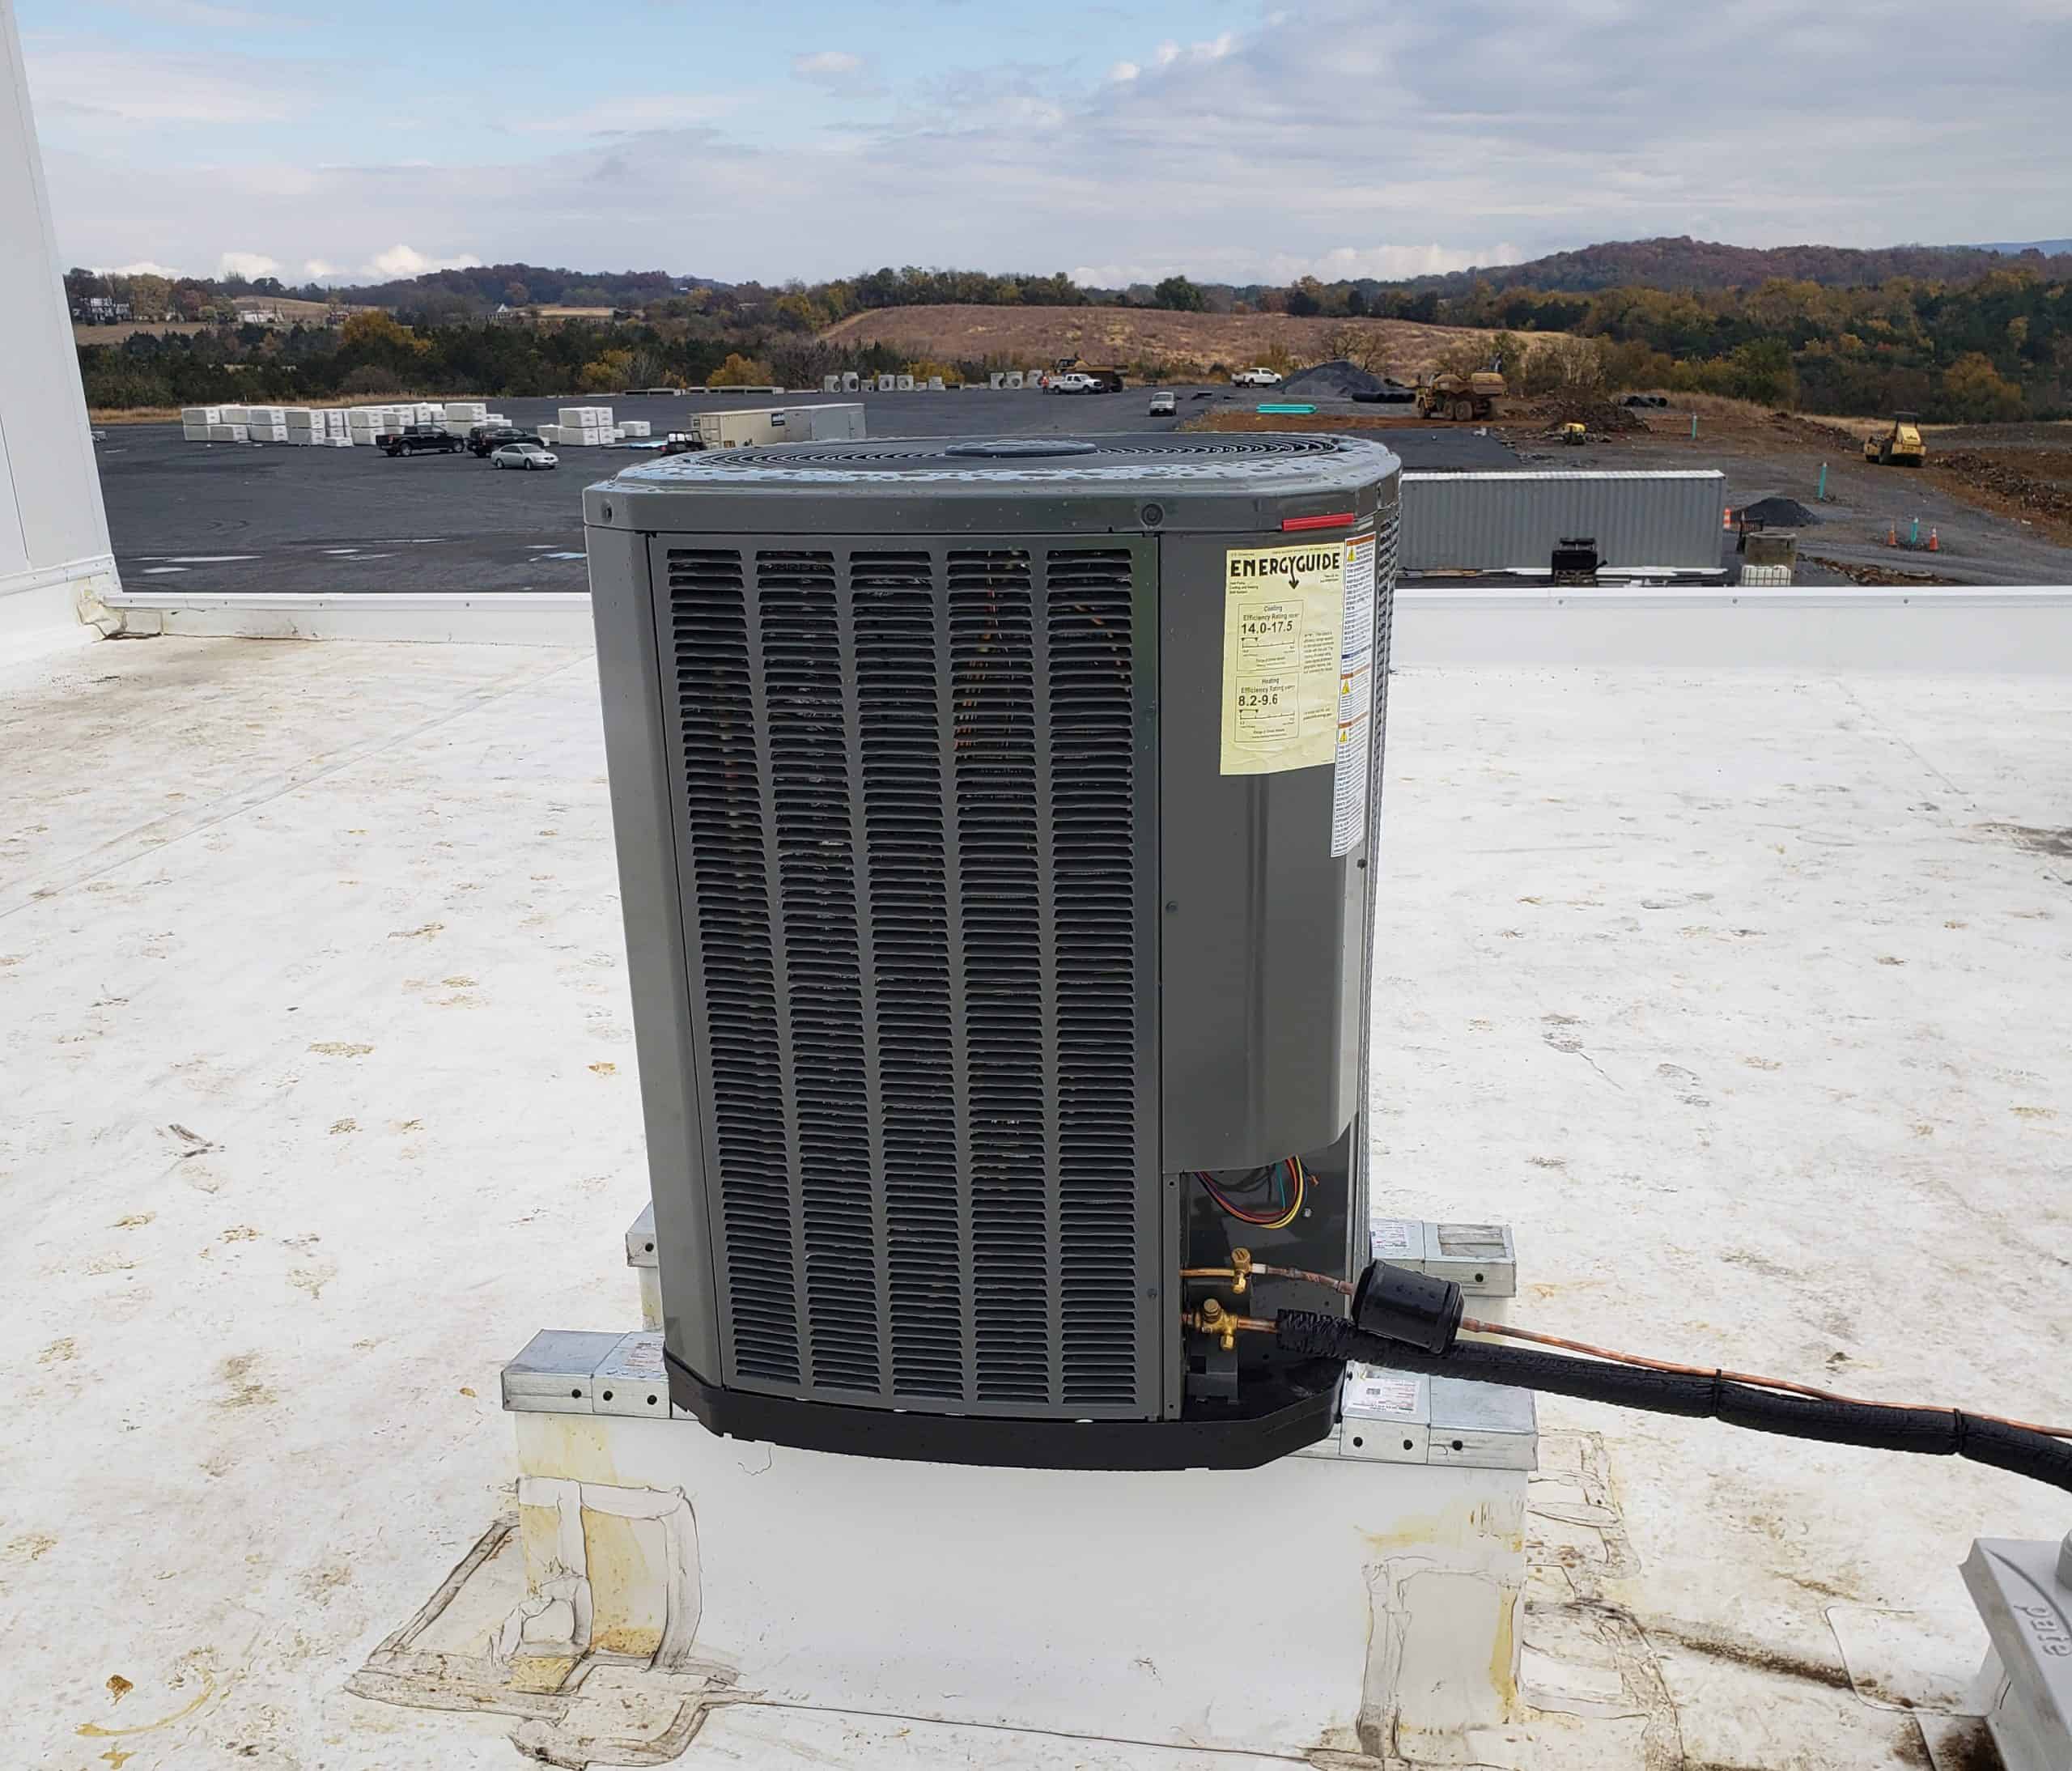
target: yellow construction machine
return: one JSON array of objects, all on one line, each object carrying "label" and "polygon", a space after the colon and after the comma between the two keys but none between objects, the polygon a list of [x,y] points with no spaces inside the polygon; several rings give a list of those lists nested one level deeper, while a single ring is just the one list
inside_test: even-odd
[{"label": "yellow construction machine", "polygon": [[1865,460],[1883,465],[1900,465],[1919,468],[1925,463],[1925,448],[1916,413],[1902,411],[1894,413],[1888,431],[1882,435],[1866,440],[1862,446]]},{"label": "yellow construction machine", "polygon": [[1504,376],[1493,371],[1479,371],[1465,376],[1450,372],[1424,377],[1415,391],[1416,411],[1421,417],[1442,417],[1461,422],[1491,418],[1495,399],[1503,397],[1507,390]]}]

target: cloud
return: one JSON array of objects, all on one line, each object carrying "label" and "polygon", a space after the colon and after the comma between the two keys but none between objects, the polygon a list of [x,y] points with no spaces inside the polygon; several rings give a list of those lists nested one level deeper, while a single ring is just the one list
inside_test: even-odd
[{"label": "cloud", "polygon": [[1182,62],[1198,62],[1218,61],[1229,55],[1237,45],[1238,39],[1233,32],[1225,32],[1213,39],[1184,45],[1171,39],[1160,42],[1152,54],[1153,68],[1162,70]]},{"label": "cloud", "polygon": [[791,64],[793,74],[798,78],[820,82],[833,82],[861,73],[865,65],[862,57],[847,51],[825,50],[795,55]]},{"label": "cloud", "polygon": [[410,278],[435,271],[468,267],[485,262],[479,256],[465,253],[452,257],[434,257],[419,253],[407,244],[400,243],[376,254],[363,268],[363,275],[389,280]]},{"label": "cloud", "polygon": [[319,282],[339,277],[341,273],[338,267],[321,258],[313,257],[306,261],[303,267],[305,280]]},{"label": "cloud", "polygon": [[40,49],[26,57],[32,97],[40,121],[79,120],[96,126],[281,121],[288,119],[305,83],[301,67],[254,57],[154,52],[82,45]]},{"label": "cloud", "polygon": [[1127,83],[1137,80],[1142,70],[1138,63],[1125,60],[1115,63],[1109,71],[1107,78],[1114,83]]},{"label": "cloud", "polygon": [[690,93],[617,96],[597,102],[579,110],[529,118],[516,126],[527,132],[576,133],[609,135],[682,129],[718,120],[738,111],[753,101],[753,95],[736,91],[725,93]]},{"label": "cloud", "polygon": [[309,20],[231,6],[206,3],[203,0],[119,0],[125,11],[172,23],[204,28],[237,29],[307,29]]},{"label": "cloud", "polygon": [[176,269],[150,260],[142,260],[117,266],[102,268],[97,274],[129,276],[148,274],[171,279],[178,279],[184,274]]},{"label": "cloud", "polygon": [[[1883,30],[1906,32],[1904,63],[1866,59],[1851,21],[1777,0],[1730,0],[1668,12],[1639,0],[1466,0],[1446,8],[1395,0],[1272,0],[1287,16],[1225,36],[1132,51],[1133,80],[1099,62],[896,77],[895,104],[851,130],[734,134],[694,94],[695,113],[582,103],[590,125],[640,128],[639,150],[574,130],[556,138],[475,129],[458,150],[404,134],[422,168],[400,170],[381,131],[245,130],[233,151],[221,130],[258,92],[304,104],[322,81],[285,64],[272,84],[226,60],[218,89],[200,83],[215,62],[182,63],[176,91],[145,95],[174,113],[145,140],[83,121],[45,136],[53,210],[67,262],[209,263],[222,233],[265,241],[283,259],[359,265],[403,240],[465,241],[486,257],[598,268],[635,263],[727,278],[837,276],[885,261],[1045,270],[1078,264],[1113,282],[1178,269],[1204,278],[1411,274],[1622,238],[1684,234],[1754,244],[2035,238],[2062,232],[2063,159],[2034,149],[2061,135],[2062,93],[2072,88],[2072,20],[2043,7],[1955,10],[1925,0],[1879,0]],[[1743,66],[1753,41],[1790,81],[1687,80],[1665,70]],[[1917,123],[1899,150],[1855,120],[1901,110]],[[1577,130],[1549,122],[1548,92],[1561,94],[1560,114],[1612,121]],[[49,53],[31,60],[40,118],[49,105]],[[1846,113],[1804,102],[1819,91],[1847,91]],[[212,90],[225,108],[189,125]]]},{"label": "cloud", "polygon": [[793,77],[816,86],[830,96],[848,99],[881,98],[887,90],[877,74],[871,58],[852,52],[830,49],[794,55],[791,65]]},{"label": "cloud", "polygon": [[222,277],[253,279],[276,275],[282,267],[279,261],[262,253],[244,251],[227,251],[219,257],[218,274]]}]

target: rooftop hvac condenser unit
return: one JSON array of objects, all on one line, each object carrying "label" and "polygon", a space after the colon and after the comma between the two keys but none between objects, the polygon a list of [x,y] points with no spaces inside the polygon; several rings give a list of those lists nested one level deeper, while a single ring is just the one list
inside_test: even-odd
[{"label": "rooftop hvac condenser unit", "polygon": [[1302,1280],[1233,1276],[1256,1262],[1348,1277],[1366,1260],[1363,1116],[1373,804],[1378,784],[1399,463],[1382,446],[1342,435],[1182,435],[797,444],[674,457],[588,489],[585,512],[673,1397],[715,1432],[827,1450],[1002,1465],[1161,1467],[1262,1463],[1328,1431],[1336,1373],[1218,1326],[1214,1309],[1334,1306]]}]

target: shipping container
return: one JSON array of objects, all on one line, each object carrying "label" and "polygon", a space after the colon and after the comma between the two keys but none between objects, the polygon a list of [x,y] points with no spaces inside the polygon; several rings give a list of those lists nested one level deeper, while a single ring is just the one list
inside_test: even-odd
[{"label": "shipping container", "polygon": [[1521,471],[1404,472],[1399,566],[1405,572],[1476,571],[1548,574],[1553,550],[1565,537],[1594,537],[1603,571],[1612,576],[1720,571],[1725,478],[1718,470]]}]

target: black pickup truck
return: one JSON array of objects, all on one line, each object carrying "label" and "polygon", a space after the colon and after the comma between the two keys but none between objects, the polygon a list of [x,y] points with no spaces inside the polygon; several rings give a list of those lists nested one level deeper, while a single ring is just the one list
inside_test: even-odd
[{"label": "black pickup truck", "polygon": [[541,444],[544,440],[536,432],[514,427],[484,425],[471,427],[465,444],[478,458],[486,458],[496,449],[512,444]]},{"label": "black pickup truck", "polygon": [[450,435],[437,427],[411,425],[397,432],[380,433],[375,437],[375,444],[393,458],[408,453],[433,452],[445,453],[457,452],[465,447],[464,440]]}]

